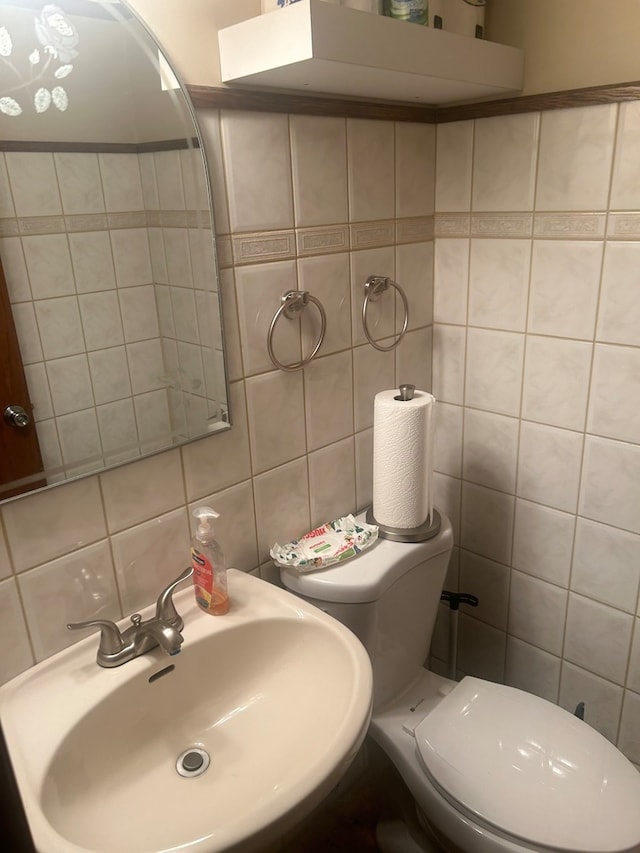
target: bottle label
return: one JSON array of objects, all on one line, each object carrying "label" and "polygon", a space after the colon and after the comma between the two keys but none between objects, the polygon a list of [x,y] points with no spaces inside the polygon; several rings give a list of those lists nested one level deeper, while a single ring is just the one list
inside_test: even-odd
[{"label": "bottle label", "polygon": [[389,17],[422,24],[427,24],[428,0],[389,0]]},{"label": "bottle label", "polygon": [[212,599],[214,574],[212,565],[206,556],[193,547],[191,549],[191,559],[194,572],[193,579],[196,599],[200,606],[207,610],[211,609]]}]

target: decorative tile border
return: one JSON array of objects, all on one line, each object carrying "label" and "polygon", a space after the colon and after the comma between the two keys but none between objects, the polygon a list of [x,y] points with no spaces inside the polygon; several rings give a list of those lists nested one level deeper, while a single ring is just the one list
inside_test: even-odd
[{"label": "decorative tile border", "polygon": [[0,221],[0,237],[19,236],[18,222],[15,218],[2,218]]},{"label": "decorative tile border", "polygon": [[108,229],[108,221],[107,214],[79,214],[64,217],[67,232],[103,231]]},{"label": "decorative tile border", "polygon": [[361,223],[354,223],[349,226],[351,237],[351,248],[355,250],[359,249],[395,245],[395,220],[388,220],[386,221],[381,221]]},{"label": "decorative tile border", "polygon": [[608,239],[615,240],[640,240],[640,213],[609,213],[607,235]]},{"label": "decorative tile border", "polygon": [[533,213],[472,213],[471,218],[471,237],[519,238],[528,238],[532,236],[533,230]]},{"label": "decorative tile border", "polygon": [[209,215],[200,211],[189,211],[145,211],[66,215],[58,215],[43,217],[9,217],[0,219],[0,237],[15,236],[32,236],[108,230],[153,227],[194,228],[209,228]]},{"label": "decorative tile border", "polygon": [[234,264],[239,265],[289,259],[294,259],[296,255],[295,250],[296,246],[295,233],[292,229],[286,231],[251,234],[232,235],[233,254]]},{"label": "decorative tile border", "polygon": [[65,233],[66,229],[64,218],[61,214],[60,216],[34,217],[17,218],[18,230],[21,235],[29,236],[34,235],[44,235]]},{"label": "decorative tile border", "polygon": [[470,236],[470,222],[471,218],[469,213],[436,213],[434,219],[434,234],[435,238],[462,238]]},{"label": "decorative tile border", "polygon": [[233,249],[231,237],[230,235],[216,235],[215,244],[218,265],[220,269],[227,269],[233,267]]},{"label": "decorative tile border", "polygon": [[606,213],[536,213],[534,221],[534,237],[550,239],[603,239],[605,235]]},{"label": "decorative tile border", "polygon": [[396,242],[399,244],[428,241],[434,239],[434,224],[435,216],[429,216],[397,220],[396,225]]},{"label": "decorative tile border", "polygon": [[107,218],[108,228],[115,229],[122,229],[143,228],[148,226],[146,211],[132,211],[134,212],[111,213],[107,213]]},{"label": "decorative tile border", "polygon": [[297,252],[300,257],[306,256],[348,251],[350,247],[350,237],[348,225],[337,225],[312,228],[296,229],[297,247]]}]

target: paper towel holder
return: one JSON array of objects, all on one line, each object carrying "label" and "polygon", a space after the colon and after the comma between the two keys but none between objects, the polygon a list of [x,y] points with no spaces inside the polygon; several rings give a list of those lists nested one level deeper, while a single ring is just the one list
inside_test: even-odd
[{"label": "paper towel holder", "polygon": [[381,524],[375,518],[373,512],[373,507],[369,507],[366,512],[366,523],[378,525],[378,534],[380,537],[399,542],[418,542],[425,541],[434,537],[440,532],[441,526],[441,517],[437,510],[433,509],[432,514],[422,525],[412,528],[399,528]]},{"label": "paper towel holder", "polygon": [[[407,331],[409,316],[408,302],[404,292],[398,283],[385,276],[379,276],[371,275],[366,280],[364,286],[364,299],[362,309],[362,322],[365,335],[369,343],[376,349],[384,352],[393,350],[398,346]],[[367,309],[370,300],[374,301],[390,287],[394,288],[400,296],[403,303],[404,312],[404,316],[402,328],[395,340],[390,344],[386,346],[378,343],[374,340],[370,333],[367,322]]]}]

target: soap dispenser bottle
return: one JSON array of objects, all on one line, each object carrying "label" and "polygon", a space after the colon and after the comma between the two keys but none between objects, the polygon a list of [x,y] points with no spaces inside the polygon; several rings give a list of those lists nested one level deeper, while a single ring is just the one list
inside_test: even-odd
[{"label": "soap dispenser bottle", "polygon": [[191,543],[191,560],[193,568],[193,579],[196,602],[204,612],[214,615],[223,615],[229,611],[229,603],[226,568],[222,549],[214,537],[212,521],[219,518],[219,514],[208,506],[201,506],[193,510],[193,515],[197,520],[197,528]]}]

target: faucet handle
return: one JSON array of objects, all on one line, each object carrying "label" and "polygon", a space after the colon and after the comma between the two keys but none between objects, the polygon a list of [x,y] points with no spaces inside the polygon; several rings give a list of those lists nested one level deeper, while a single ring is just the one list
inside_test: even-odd
[{"label": "faucet handle", "polygon": [[174,605],[172,596],[176,588],[184,581],[191,577],[193,573],[193,568],[190,564],[182,573],[163,590],[157,600],[156,609],[156,618],[174,627],[180,632],[184,624]]},{"label": "faucet handle", "polygon": [[91,620],[86,622],[70,623],[66,624],[69,630],[83,629],[93,627],[101,627],[101,632],[100,643],[98,653],[101,655],[111,655],[121,651],[124,646],[124,641],[121,633],[117,625],[113,622],[109,620]]}]

